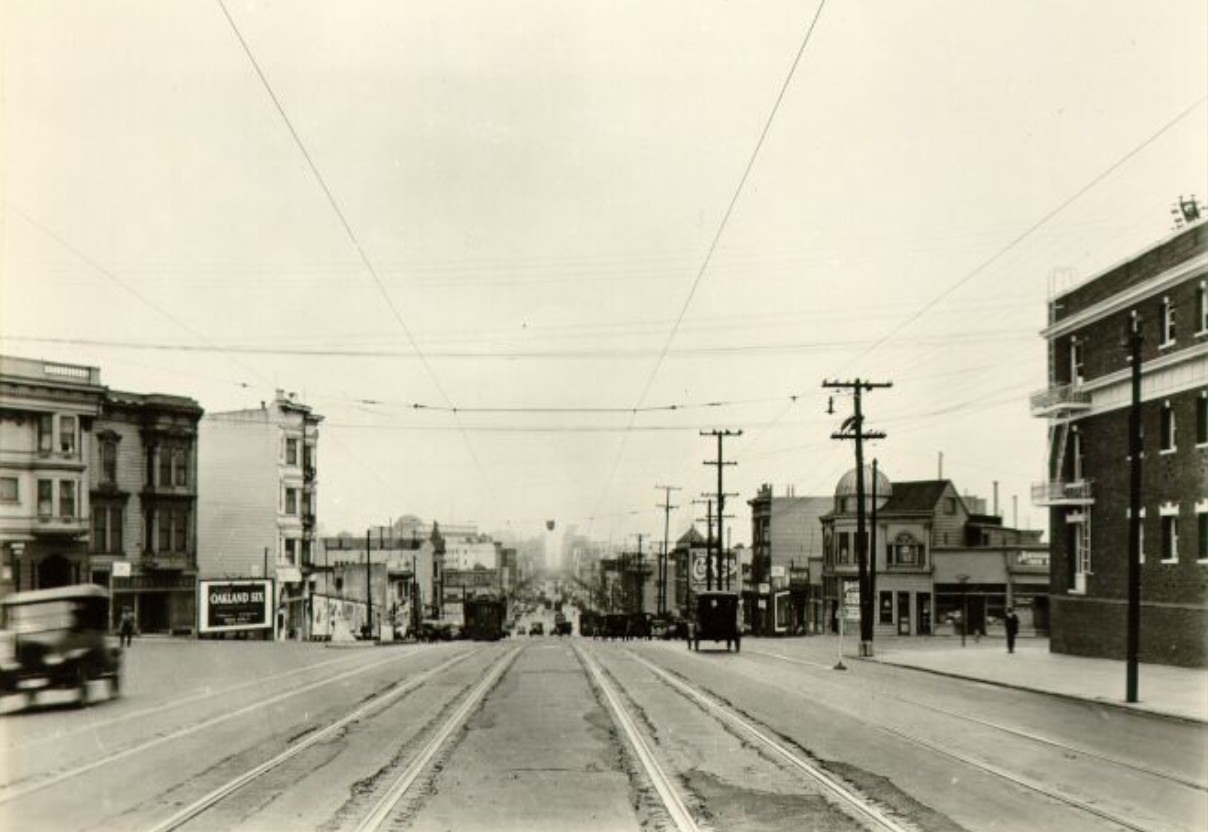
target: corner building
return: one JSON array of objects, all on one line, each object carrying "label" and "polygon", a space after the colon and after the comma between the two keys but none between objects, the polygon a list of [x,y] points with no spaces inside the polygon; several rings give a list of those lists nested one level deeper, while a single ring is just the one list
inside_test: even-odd
[{"label": "corner building", "polygon": [[1046,480],[1033,486],[1033,502],[1048,507],[1051,546],[1051,648],[1054,652],[1119,659],[1126,657],[1129,540],[1131,367],[1126,339],[1135,323],[1141,335],[1141,611],[1139,657],[1142,662],[1201,667],[1206,665],[1208,561],[1208,226],[1202,221],[1049,300],[1049,325],[1043,332],[1049,349],[1048,387],[1031,398],[1032,414],[1050,421]]}]

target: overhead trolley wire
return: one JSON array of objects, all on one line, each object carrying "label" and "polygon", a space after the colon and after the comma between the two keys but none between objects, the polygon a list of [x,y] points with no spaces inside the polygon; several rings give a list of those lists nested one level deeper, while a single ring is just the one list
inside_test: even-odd
[{"label": "overhead trolley wire", "polygon": [[[779,90],[775,101],[763,125],[755,145],[748,158],[742,174],[736,186],[700,266],[649,376],[638,398],[636,406],[643,405],[670,351],[671,346],[684,320],[714,255],[770,130],[826,4],[826,0],[821,0],[803,37]],[[601,500],[609,489],[626,448],[624,435],[611,469],[604,483]]]}]

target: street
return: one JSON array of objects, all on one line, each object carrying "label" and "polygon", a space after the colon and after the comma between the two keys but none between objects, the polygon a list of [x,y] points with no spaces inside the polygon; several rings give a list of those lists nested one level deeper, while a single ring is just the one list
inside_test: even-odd
[{"label": "street", "polygon": [[465,642],[337,649],[305,644],[141,640],[129,652],[122,698],[85,708],[55,707],[4,716],[0,820],[7,829],[495,829],[885,829],[934,830],[1094,829],[1198,830],[1208,816],[1208,773],[1203,752],[1208,726],[859,660],[836,672],[831,639],[744,640],[740,654],[703,646],[696,654],[677,641],[610,641],[545,636],[507,639],[494,644]]}]

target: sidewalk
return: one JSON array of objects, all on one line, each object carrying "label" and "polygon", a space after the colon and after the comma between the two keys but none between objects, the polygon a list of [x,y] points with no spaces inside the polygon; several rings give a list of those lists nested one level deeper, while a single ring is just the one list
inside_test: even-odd
[{"label": "sidewalk", "polygon": [[1126,661],[1088,658],[1050,653],[1048,638],[1022,638],[1017,641],[1015,654],[1008,654],[1002,638],[968,639],[964,648],[955,637],[917,638],[883,638],[874,643],[874,657],[867,660],[1000,685],[1041,692],[1172,717],[1208,723],[1208,670],[1144,664],[1138,667],[1138,703],[1126,703]]}]

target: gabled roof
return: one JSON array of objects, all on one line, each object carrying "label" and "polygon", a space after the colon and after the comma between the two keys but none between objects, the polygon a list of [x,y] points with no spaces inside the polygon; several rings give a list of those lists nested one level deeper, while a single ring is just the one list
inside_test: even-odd
[{"label": "gabled roof", "polygon": [[706,543],[706,538],[697,531],[696,527],[692,526],[689,530],[676,541],[676,547],[698,545],[702,545]]},{"label": "gabled roof", "polygon": [[881,514],[896,512],[928,512],[933,511],[950,485],[950,480],[927,480],[925,481],[899,482],[894,483],[892,496],[877,512]]}]

